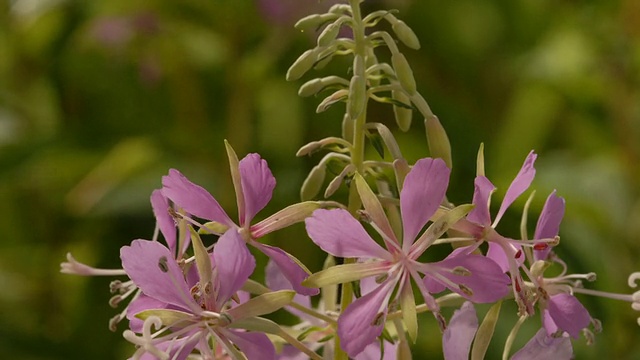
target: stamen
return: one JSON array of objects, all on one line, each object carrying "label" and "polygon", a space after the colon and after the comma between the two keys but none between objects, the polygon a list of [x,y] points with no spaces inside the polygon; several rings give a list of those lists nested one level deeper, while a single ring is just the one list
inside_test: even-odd
[{"label": "stamen", "polygon": [[371,323],[371,326],[379,326],[383,324],[385,314],[382,312],[380,313],[378,313]]},{"label": "stamen", "polygon": [[533,246],[534,251],[535,250],[544,250],[548,248],[549,247],[548,244],[544,243],[538,243]]},{"label": "stamen", "polygon": [[640,272],[635,272],[631,274],[628,279],[628,285],[633,288],[636,288],[637,286],[636,282],[639,280],[640,280]]},{"label": "stamen", "polygon": [[94,268],[82,263],[78,262],[71,254],[72,253],[67,253],[67,261],[60,264],[61,268],[60,271],[61,273],[84,276],[114,276],[127,275],[123,269],[104,269]]},{"label": "stamen", "polygon": [[452,269],[452,273],[456,275],[465,276],[470,276],[473,274],[469,270],[461,266],[456,266],[456,267]]},{"label": "stamen", "polygon": [[473,292],[470,288],[463,284],[459,284],[458,286],[460,290],[468,296],[473,296]]},{"label": "stamen", "polygon": [[163,273],[167,273],[169,270],[167,263],[168,260],[166,256],[162,256],[159,260],[158,265],[160,269]]}]

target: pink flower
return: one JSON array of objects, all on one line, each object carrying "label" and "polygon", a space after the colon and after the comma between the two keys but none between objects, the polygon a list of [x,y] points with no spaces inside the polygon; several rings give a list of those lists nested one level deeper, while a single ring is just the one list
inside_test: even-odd
[{"label": "pink flower", "polygon": [[[265,207],[271,198],[276,182],[266,162],[257,154],[250,154],[238,162],[232,149],[228,148],[237,200],[239,218],[237,224],[233,222],[212,195],[203,188],[191,182],[177,170],[171,169],[168,175],[163,177],[163,186],[162,193],[178,206],[194,216],[214,222],[216,228],[222,228],[221,234],[229,229],[239,234],[241,238],[258,249],[273,260],[281,269],[296,291],[305,295],[314,295],[318,293],[318,289],[312,289],[299,285],[309,274],[292,256],[279,248],[259,243],[255,239],[299,221],[319,207],[316,203],[302,203],[291,206],[252,226],[251,222],[257,213]],[[210,227],[204,226],[208,231],[212,231]]]},{"label": "pink flower", "polygon": [[[376,231],[382,236],[386,249],[371,238],[361,224],[343,209],[317,210],[306,221],[307,232],[313,241],[325,251],[335,256],[349,258],[359,258],[363,262],[336,266],[311,276],[307,283],[327,281],[338,282],[347,282],[374,276],[378,284],[375,288],[355,301],[345,309],[338,321],[338,331],[343,349],[353,358],[382,333],[387,312],[387,306],[394,291],[402,306],[415,306],[411,284],[411,278],[418,287],[427,305],[442,323],[437,304],[431,293],[442,291],[445,287],[474,302],[492,302],[506,295],[510,281],[497,264],[484,256],[455,252],[444,260],[433,263],[421,263],[417,259],[429,246],[447,230],[448,226],[464,216],[468,207],[459,207],[444,215],[419,236],[422,228],[435,213],[443,199],[448,185],[450,171],[442,160],[427,158],[418,161],[406,177],[400,196],[400,205],[403,229],[402,242],[397,238],[380,204],[362,177],[356,176],[355,181],[366,211]],[[415,319],[405,319],[409,324],[409,333],[415,332]]]},{"label": "pink flower", "polygon": [[[209,355],[213,358],[209,344],[212,338],[221,350],[229,354],[236,352],[235,345],[250,359],[275,359],[275,349],[265,334],[227,328],[234,321],[230,300],[246,281],[255,268],[255,261],[246,247],[244,241],[236,232],[230,231],[221,236],[212,253],[204,256],[209,256],[211,269],[203,273],[200,265],[191,267],[185,272],[166,247],[157,242],[144,240],[136,240],[121,249],[122,265],[129,276],[144,294],[131,303],[132,332],[125,332],[125,337],[140,347],[135,357],[145,353],[163,358],[163,354],[168,354],[173,359],[185,359],[195,347],[205,357]],[[157,328],[152,337],[150,330],[152,324]],[[133,332],[142,333],[142,337],[137,337]]]}]

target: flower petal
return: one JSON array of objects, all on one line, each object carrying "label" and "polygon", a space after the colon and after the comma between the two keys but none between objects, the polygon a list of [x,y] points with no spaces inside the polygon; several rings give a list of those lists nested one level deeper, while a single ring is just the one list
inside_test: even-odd
[{"label": "flower petal", "polygon": [[317,295],[320,291],[316,288],[309,288],[300,284],[310,275],[309,271],[302,267],[301,263],[293,259],[291,255],[279,248],[255,242],[252,242],[252,244],[270,258],[280,269],[282,273],[290,283],[292,288],[298,293],[304,295]]},{"label": "flower petal", "polygon": [[227,301],[241,288],[252,273],[255,268],[255,259],[251,254],[248,249],[245,242],[237,231],[231,229],[221,236],[214,248],[213,254],[217,276],[214,280],[217,284],[218,293],[217,302],[218,306],[222,306]]},{"label": "flower petal", "polygon": [[143,311],[151,309],[161,309],[166,308],[168,304],[164,302],[148,296],[143,293],[139,293],[141,294],[129,303],[126,309],[126,316],[129,321],[129,326],[131,330],[137,333],[141,333],[142,331],[144,321],[136,316],[135,315]]},{"label": "flower petal", "polygon": [[123,246],[120,251],[123,268],[134,283],[147,295],[160,301],[186,309],[194,310],[200,308],[191,296],[182,272],[170,251],[164,246],[158,242],[145,240],[134,240],[130,246]]},{"label": "flower petal", "polygon": [[[510,291],[510,279],[495,262],[488,258],[480,255],[470,254],[458,254],[433,264],[444,270],[439,271],[440,276],[447,278],[452,283],[461,287],[453,287],[448,283],[441,283],[451,290],[476,303],[489,303],[497,301],[507,295]],[[468,274],[456,274],[455,268],[468,270]],[[434,278],[435,282],[440,282],[439,278]],[[427,273],[425,278],[431,275]],[[467,290],[471,291],[470,295]]]},{"label": "flower petal", "polygon": [[153,191],[150,199],[154,215],[158,226],[168,246],[172,253],[176,254],[176,229],[175,222],[169,212],[170,205],[167,198],[162,193],[161,189],[157,189]]},{"label": "flower petal", "polygon": [[479,325],[475,309],[472,303],[467,301],[459,309],[455,311],[442,337],[444,358],[447,360],[468,360],[471,345]]},{"label": "flower petal", "polygon": [[231,227],[236,226],[219,204],[210,193],[200,186],[195,184],[190,181],[176,169],[170,169],[168,175],[162,178],[162,185],[163,183],[162,193],[177,205],[191,214],[203,219],[216,221]]},{"label": "flower petal", "polygon": [[562,293],[551,296],[547,303],[547,310],[550,317],[558,328],[568,333],[574,338],[578,338],[582,329],[586,328],[591,323],[591,317],[586,309],[578,300],[575,296],[565,293]]},{"label": "flower petal", "polygon": [[382,332],[387,312],[387,306],[394,286],[397,280],[390,278],[374,290],[363,296],[357,299],[347,307],[338,320],[338,335],[341,340],[341,346],[349,356],[353,358],[364,350],[366,346],[372,343]]},{"label": "flower petal", "polygon": [[276,359],[276,353],[273,344],[265,334],[256,332],[249,332],[227,329],[220,330],[221,334],[225,336],[239,348],[241,352],[245,355],[247,359]]},{"label": "flower petal", "polygon": [[406,177],[403,186],[400,196],[401,213],[403,222],[403,249],[407,252],[420,231],[442,203],[448,186],[450,170],[442,159],[425,158],[418,160]]},{"label": "flower petal", "polygon": [[[291,284],[274,260],[270,259],[265,269],[265,281],[267,286],[272,290],[282,290],[293,289]],[[284,308],[289,312],[301,319],[308,321],[315,324],[321,324],[316,319],[292,307],[288,306]],[[310,297],[297,293],[294,297],[293,301],[305,307],[310,308],[312,307]]]},{"label": "flower petal", "polygon": [[326,252],[338,257],[355,258],[374,258],[391,260],[391,255],[371,238],[360,223],[348,212],[342,209],[317,209],[310,218],[309,216],[305,221],[307,232],[313,242]]},{"label": "flower petal", "polygon": [[489,179],[484,176],[477,176],[474,181],[474,193],[472,202],[475,207],[467,216],[467,220],[480,225],[487,226],[491,226],[490,205],[491,196],[496,189]]},{"label": "flower petal", "polygon": [[[563,218],[565,209],[565,202],[563,198],[556,195],[555,189],[548,197],[544,205],[537,223],[535,232],[534,239],[539,239],[552,238],[558,235],[560,224]],[[534,250],[534,255],[536,260],[546,260],[547,257],[551,250],[551,246],[543,250]]]},{"label": "flower petal", "polygon": [[525,191],[527,190],[534,178],[536,172],[534,165],[537,156],[532,149],[525,161],[522,167],[510,185],[506,193],[500,208],[494,221],[494,225],[498,223],[508,207]]},{"label": "flower petal", "polygon": [[573,358],[573,351],[570,339],[566,337],[555,338],[548,336],[544,329],[540,329],[535,335],[524,347],[514,354],[511,360],[543,360],[547,359],[562,360],[568,360]]},{"label": "flower petal", "polygon": [[257,154],[253,153],[248,155],[239,162],[239,169],[241,178],[245,207],[245,214],[239,214],[240,220],[240,225],[249,224],[255,215],[267,205],[271,198],[276,181],[266,161]]},{"label": "flower petal", "polygon": [[[185,360],[191,353],[202,337],[197,334],[192,335],[168,340],[155,345],[158,349],[168,354],[170,360]],[[146,353],[140,357],[140,360],[157,360],[156,356],[150,353]]]},{"label": "flower petal", "polygon": [[[503,272],[506,272],[510,270],[510,266],[508,257],[501,245],[495,242],[489,242],[488,249],[486,257],[492,260],[500,266]],[[513,248],[514,254],[520,252],[522,255],[521,249],[523,248],[519,245],[514,245],[511,243],[505,245]],[[516,263],[521,266],[525,259],[524,254],[519,257],[520,258],[515,259]]]},{"label": "flower petal", "polygon": [[396,360],[397,358],[396,353],[398,345],[384,340],[384,348],[381,347],[380,342],[376,341],[366,346],[364,350],[358,355],[354,357],[354,360]]}]

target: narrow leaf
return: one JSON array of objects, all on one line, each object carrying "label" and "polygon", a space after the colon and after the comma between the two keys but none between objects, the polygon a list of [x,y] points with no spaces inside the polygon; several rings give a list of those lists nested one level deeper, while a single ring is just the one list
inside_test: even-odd
[{"label": "narrow leaf", "polygon": [[349,282],[372,276],[381,275],[387,271],[387,266],[381,265],[381,262],[375,262],[371,263],[360,263],[346,264],[334,266],[311,275],[307,279],[302,282],[302,286],[313,287],[324,287],[330,285]]},{"label": "narrow leaf", "polygon": [[354,177],[356,182],[356,186],[364,207],[371,219],[386,236],[385,242],[392,240],[396,242],[396,245],[387,244],[388,249],[399,245],[391,226],[381,204],[380,203],[377,197],[360,174],[356,173]]},{"label": "narrow leaf", "polygon": [[485,355],[494,332],[500,312],[502,301],[499,301],[490,308],[476,334],[471,353],[471,360],[481,360],[485,358]]},{"label": "narrow leaf", "polygon": [[136,318],[143,320],[143,321],[152,316],[158,317],[162,322],[163,326],[170,326],[179,322],[192,318],[192,314],[187,313],[182,311],[166,309],[153,309],[151,310],[145,310],[135,315]]},{"label": "narrow leaf", "polygon": [[292,290],[281,290],[264,294],[251,299],[232,308],[225,313],[230,316],[233,321],[262,315],[271,313],[289,304],[292,300],[296,293]]},{"label": "narrow leaf", "polygon": [[227,140],[224,141],[228,157],[232,179],[233,185],[235,190],[237,202],[239,218],[243,219],[245,211],[245,202],[240,173],[239,168],[239,161],[237,155]]}]

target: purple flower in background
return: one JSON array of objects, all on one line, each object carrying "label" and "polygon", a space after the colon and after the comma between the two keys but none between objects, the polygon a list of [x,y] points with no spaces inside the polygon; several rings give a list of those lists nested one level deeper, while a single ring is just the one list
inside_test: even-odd
[{"label": "purple flower in background", "polygon": [[570,341],[568,337],[552,337],[546,334],[545,329],[540,329],[535,335],[524,347],[514,354],[511,360],[534,360],[543,359],[566,360],[573,359],[573,349]]},{"label": "purple flower in background", "polygon": [[349,258],[358,258],[362,262],[336,266],[311,276],[307,282],[347,282],[376,276],[376,287],[356,300],[344,310],[338,321],[338,331],[343,349],[352,357],[360,353],[382,333],[387,313],[387,306],[394,291],[401,304],[410,335],[414,336],[417,326],[414,312],[404,307],[415,307],[411,279],[416,283],[427,305],[444,327],[437,303],[431,294],[447,288],[472,301],[479,302],[494,302],[507,294],[510,281],[497,264],[483,256],[458,252],[454,253],[442,261],[431,263],[420,263],[417,258],[448,229],[448,224],[454,223],[465,215],[468,207],[458,207],[436,220],[422,235],[418,236],[425,224],[435,213],[444,198],[448,183],[450,171],[442,160],[427,158],[418,161],[406,177],[400,196],[400,205],[403,229],[402,243],[396,236],[379,202],[362,177],[356,176],[355,181],[367,214],[376,230],[383,238],[386,250],[371,238],[361,224],[346,211],[341,209],[315,211],[312,217],[306,219],[307,232],[313,241],[325,251],[335,256]]},{"label": "purple flower in background", "polygon": [[265,207],[271,198],[276,182],[265,160],[257,154],[250,154],[238,162],[232,148],[228,148],[238,207],[238,224],[234,223],[211,194],[201,187],[191,182],[177,170],[171,169],[168,175],[163,177],[163,186],[162,193],[179,207],[197,217],[211,221],[215,225],[202,227],[210,232],[226,233],[226,230],[235,232],[248,243],[252,245],[269,257],[279,266],[296,291],[305,295],[316,295],[319,291],[299,285],[309,274],[291,255],[278,248],[260,243],[254,240],[271,232],[282,228],[295,222],[302,221],[306,216],[319,207],[316,203],[300,203],[284,209],[257,224],[251,225],[251,222],[257,213]]},{"label": "purple flower in background", "polygon": [[444,358],[447,360],[468,360],[472,342],[478,328],[478,320],[474,306],[471,302],[465,302],[460,309],[456,310],[453,315],[446,330],[444,332],[442,336]]}]

